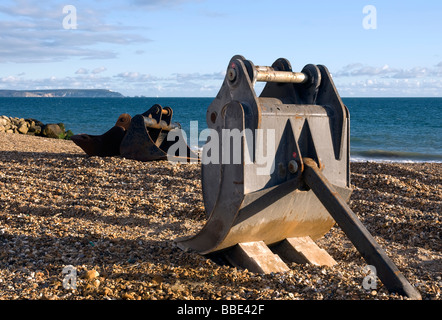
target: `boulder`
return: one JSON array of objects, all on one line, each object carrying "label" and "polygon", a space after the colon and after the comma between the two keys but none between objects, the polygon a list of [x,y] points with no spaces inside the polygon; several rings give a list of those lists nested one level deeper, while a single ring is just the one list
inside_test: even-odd
[{"label": "boulder", "polygon": [[41,134],[41,130],[42,130],[41,126],[35,125],[31,125],[29,129],[27,134],[35,135],[39,135]]},{"label": "boulder", "polygon": [[30,126],[34,125],[42,127],[45,125],[40,121],[32,118],[26,118],[28,119],[24,119],[32,125]]},{"label": "boulder", "polygon": [[27,123],[25,122],[24,122],[21,124],[20,125],[17,130],[18,130],[19,133],[23,134],[27,134],[29,128],[28,127]]},{"label": "boulder", "polygon": [[41,135],[45,137],[59,139],[63,139],[65,135],[64,129],[63,131],[58,124],[48,124],[44,126],[42,130]]},{"label": "boulder", "polygon": [[37,136],[41,136],[50,138],[61,139],[70,139],[70,137],[74,135],[70,130],[66,131],[64,123],[50,124],[45,124],[35,119],[27,118],[27,119],[15,117],[11,117],[0,115],[0,132],[23,134]]},{"label": "boulder", "polygon": [[10,123],[9,119],[6,119],[8,118],[2,116],[1,118],[0,116],[0,126],[5,127]]},{"label": "boulder", "polygon": [[12,120],[11,121],[14,126],[19,127],[22,122],[23,124],[24,120],[25,119],[15,117],[10,119]]}]

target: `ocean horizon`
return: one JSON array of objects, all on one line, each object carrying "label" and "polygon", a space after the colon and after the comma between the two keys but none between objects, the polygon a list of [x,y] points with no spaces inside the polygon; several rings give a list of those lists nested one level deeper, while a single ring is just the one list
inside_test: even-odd
[{"label": "ocean horizon", "polygon": [[[351,161],[402,162],[442,162],[442,98],[358,98],[341,98],[350,111],[350,151]],[[33,118],[45,123],[64,123],[67,130],[71,130],[74,134],[85,133],[93,135],[101,135],[113,127],[120,114],[127,113],[133,116],[143,113],[156,103],[164,107],[169,106],[174,110],[172,121],[178,122],[189,138],[191,122],[198,121],[198,133],[207,128],[206,119],[206,110],[214,98],[210,97],[203,98],[181,97],[132,97],[110,98],[0,98],[0,115],[23,118]],[[203,145],[205,141],[199,141],[199,146],[190,146],[196,148]]]}]

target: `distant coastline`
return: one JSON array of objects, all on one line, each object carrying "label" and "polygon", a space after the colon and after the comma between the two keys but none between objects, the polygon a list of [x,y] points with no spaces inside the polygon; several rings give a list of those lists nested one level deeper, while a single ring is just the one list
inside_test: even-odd
[{"label": "distant coastline", "polygon": [[51,90],[0,90],[0,97],[42,97],[46,98],[55,97],[62,98],[66,97],[83,98],[120,98],[124,97],[121,93],[105,89],[53,89]]}]

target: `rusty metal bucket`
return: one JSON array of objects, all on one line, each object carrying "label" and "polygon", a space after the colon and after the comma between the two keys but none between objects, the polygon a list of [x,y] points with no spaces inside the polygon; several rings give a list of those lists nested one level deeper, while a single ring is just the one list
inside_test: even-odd
[{"label": "rusty metal bucket", "polygon": [[120,115],[117,121],[114,126],[108,131],[101,135],[78,134],[71,137],[71,140],[85,152],[89,156],[97,156],[101,157],[116,156],[120,154],[120,145],[122,141],[131,122],[131,116],[125,113]]},{"label": "rusty metal bucket", "polygon": [[[140,161],[171,160],[181,158],[185,158],[185,160],[198,160],[198,155],[191,150],[186,144],[186,154],[168,154],[169,148],[180,140],[180,143],[186,143],[182,133],[180,123],[172,123],[173,110],[169,107],[164,108],[160,105],[156,104],[143,114],[137,115],[132,118],[131,123],[120,145],[120,153],[123,157]],[[172,132],[175,139],[169,140],[167,135]]]},{"label": "rusty metal bucket", "polygon": [[[285,59],[277,59],[271,67],[256,66],[250,61],[239,55],[233,57],[229,63],[223,84],[217,96],[208,108],[206,117],[208,128],[214,132],[202,150],[202,183],[204,203],[208,219],[206,224],[198,234],[188,237],[176,239],[177,245],[184,250],[192,250],[204,255],[223,254],[235,265],[241,265],[241,254],[250,249],[246,244],[257,243],[249,265],[260,266],[259,260],[264,251],[292,243],[291,239],[308,239],[309,245],[314,245],[313,240],[320,238],[337,222],[366,260],[378,268],[378,277],[393,291],[399,291],[416,298],[421,297],[402,276],[347,205],[352,191],[350,187],[349,148],[350,119],[348,109],[343,103],[325,66],[308,64],[299,72],[292,72],[290,63]],[[279,256],[270,254],[266,258],[271,270],[273,265],[282,265]],[[265,81],[266,85],[258,98],[253,87],[256,81]],[[325,253],[317,250],[321,256]]]},{"label": "rusty metal bucket", "polygon": [[[137,115],[132,118],[128,113],[121,114],[113,127],[102,135],[77,134],[71,137],[74,143],[84,150],[87,155],[104,157],[111,156],[122,156],[129,159],[143,161],[168,160],[181,162],[188,161],[197,162],[199,159],[197,154],[188,147],[184,137],[179,123],[172,123],[172,119],[173,111],[171,107],[164,108],[157,103],[144,113]],[[178,141],[181,148],[177,149],[173,154],[168,149]],[[170,136],[174,139],[168,139],[169,133],[174,133]]]}]

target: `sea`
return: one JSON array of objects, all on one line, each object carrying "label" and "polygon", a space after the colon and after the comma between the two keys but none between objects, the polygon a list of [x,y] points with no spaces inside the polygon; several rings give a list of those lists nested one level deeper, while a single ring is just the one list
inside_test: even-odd
[{"label": "sea", "polygon": [[[442,162],[442,98],[342,98],[343,102],[349,108],[351,125],[350,138],[350,151],[351,161],[400,162]],[[120,114],[127,113],[133,116],[143,113],[155,104],[159,104],[164,107],[169,106],[173,109],[173,122],[178,122],[189,138],[191,125],[195,126],[196,122],[199,132],[207,127],[206,120],[206,110],[214,98],[171,98],[125,97],[123,98],[0,98],[0,114],[15,117],[36,119],[44,123],[64,123],[67,130],[71,130],[74,134],[85,133],[93,135],[100,135],[113,127]],[[200,141],[198,146],[190,146],[201,148],[205,141]]]}]

